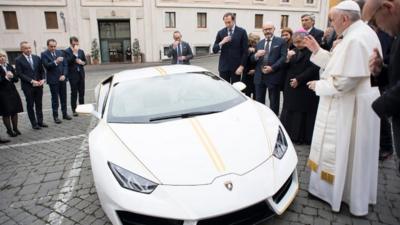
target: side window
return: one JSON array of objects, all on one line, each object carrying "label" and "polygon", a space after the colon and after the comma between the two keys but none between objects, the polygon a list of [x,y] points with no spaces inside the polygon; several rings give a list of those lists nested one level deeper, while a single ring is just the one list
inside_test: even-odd
[{"label": "side window", "polygon": [[95,94],[97,99],[96,106],[96,111],[102,115],[104,114],[104,112],[106,105],[108,97],[111,87],[112,79],[112,75],[111,77],[107,79],[97,86],[95,90]]}]

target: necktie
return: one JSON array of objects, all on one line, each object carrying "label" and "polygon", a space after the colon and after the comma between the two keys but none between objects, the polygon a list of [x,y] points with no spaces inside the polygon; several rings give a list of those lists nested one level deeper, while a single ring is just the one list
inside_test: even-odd
[{"label": "necktie", "polygon": [[270,49],[270,43],[271,41],[268,37],[265,47],[265,56],[268,56]]},{"label": "necktie", "polygon": [[55,58],[56,60],[56,56],[55,52],[50,53],[52,54],[54,60]]},{"label": "necktie", "polygon": [[32,57],[33,56],[29,55],[28,58],[29,63],[32,69],[33,71],[34,69],[34,67]]},{"label": "necktie", "polygon": [[177,57],[178,55],[177,60],[177,64],[180,64],[179,57],[182,56],[181,45],[182,44],[178,44],[177,49]]},{"label": "necktie", "polygon": [[232,30],[231,27],[228,31],[228,36],[232,36]]}]

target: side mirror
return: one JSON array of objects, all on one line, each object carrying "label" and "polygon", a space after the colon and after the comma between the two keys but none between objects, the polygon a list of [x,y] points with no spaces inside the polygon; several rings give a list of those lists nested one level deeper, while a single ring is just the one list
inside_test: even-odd
[{"label": "side mirror", "polygon": [[231,85],[236,89],[236,90],[241,91],[245,89],[246,87],[246,85],[242,82],[238,81],[240,82],[236,82]]},{"label": "side mirror", "polygon": [[78,105],[76,109],[76,113],[77,112],[80,114],[90,114],[96,117],[96,118],[100,118],[100,117],[99,113],[95,110],[94,104],[86,104],[82,105]]}]

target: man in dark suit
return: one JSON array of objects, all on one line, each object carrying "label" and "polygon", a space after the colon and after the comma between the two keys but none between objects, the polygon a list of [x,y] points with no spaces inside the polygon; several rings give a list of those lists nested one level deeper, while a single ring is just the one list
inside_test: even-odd
[{"label": "man in dark suit", "polygon": [[65,55],[67,62],[68,66],[68,70],[67,77],[69,81],[71,89],[71,105],[73,116],[79,116],[76,112],[78,92],[79,94],[79,104],[84,104],[85,86],[85,74],[84,67],[86,64],[86,59],[85,54],[83,50],[79,49],[79,40],[75,37],[70,37],[70,47],[65,50]]},{"label": "man in dark suit", "polygon": [[324,35],[324,32],[314,27],[315,23],[315,16],[312,14],[305,14],[301,16],[301,21],[303,29],[305,30],[316,39],[320,46]]},{"label": "man in dark suit", "polygon": [[190,60],[194,57],[193,56],[192,50],[190,46],[187,42],[182,41],[182,36],[180,32],[176,30],[173,34],[174,43],[169,46],[169,49],[167,54],[168,58],[172,56],[171,64],[190,64]]},{"label": "man in dark suit", "polygon": [[267,88],[269,97],[270,105],[271,110],[277,115],[279,115],[280,91],[283,84],[282,83],[284,74],[282,68],[286,60],[287,54],[287,44],[283,39],[274,35],[275,28],[273,23],[268,22],[263,25],[263,31],[266,38],[257,43],[257,48],[252,60],[257,62],[255,75],[254,79],[256,98],[258,102],[265,104],[265,99]]},{"label": "man in dark suit", "polygon": [[213,53],[216,54],[221,50],[221,54],[219,60],[219,68],[220,77],[231,83],[239,82],[247,61],[248,51],[248,39],[246,30],[235,25],[235,17],[233,13],[227,13],[222,17],[226,27],[220,30],[217,34],[216,39],[213,46]]},{"label": "man in dark suit", "polygon": [[[394,148],[395,149],[398,157],[400,156],[400,63],[400,17],[398,16],[400,13],[400,0],[367,0],[363,10],[363,14],[364,20],[370,21],[372,17],[375,21],[377,26],[395,38],[391,48],[389,63],[388,65],[384,65],[384,60],[377,49],[375,49],[370,61],[370,68],[372,75],[378,77],[380,85],[388,84],[387,88],[381,96],[373,102],[372,107],[380,118],[391,118]],[[380,75],[387,73],[387,77]],[[400,160],[398,169],[400,174]]]},{"label": "man in dark suit", "polygon": [[46,74],[47,82],[50,88],[53,116],[55,123],[59,124],[62,121],[58,118],[58,114],[59,100],[60,100],[62,115],[63,113],[63,119],[69,120],[73,119],[67,114],[66,91],[66,75],[68,70],[66,60],[65,61],[60,50],[56,50],[57,42],[53,39],[48,39],[47,44],[48,50],[41,53],[41,57],[42,63],[46,70]]},{"label": "man in dark suit", "polygon": [[16,71],[17,75],[21,78],[21,87],[24,93],[26,99],[28,115],[33,129],[38,130],[42,127],[48,127],[43,121],[42,105],[43,87],[45,82],[43,64],[42,66],[41,59],[37,56],[32,54],[31,46],[28,42],[24,41],[20,43],[22,54],[16,58]]}]

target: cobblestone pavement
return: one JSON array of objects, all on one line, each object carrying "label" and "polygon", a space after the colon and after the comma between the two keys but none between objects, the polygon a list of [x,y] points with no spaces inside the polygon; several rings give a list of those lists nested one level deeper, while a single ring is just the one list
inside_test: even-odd
[{"label": "cobblestone pavement", "polygon": [[[45,87],[44,104],[45,121],[50,127],[35,132],[29,125],[26,113],[21,113],[19,117],[22,135],[12,139],[12,142],[7,145],[0,145],[0,223],[5,225],[18,224],[30,225],[35,224],[85,224],[110,224],[101,208],[93,182],[87,146],[87,132],[94,126],[96,121],[88,116],[74,117],[72,121],[64,121],[59,126],[53,122],[51,117],[49,88]],[[369,215],[365,217],[352,217],[346,205],[343,205],[340,213],[332,213],[328,205],[318,200],[310,198],[306,192],[309,179],[309,172],[305,165],[309,150],[309,146],[297,146],[299,161],[298,167],[300,179],[300,190],[297,197],[284,215],[274,217],[263,225],[285,224],[292,225],[302,224],[333,225],[347,224],[362,225],[376,225],[381,224],[400,225],[400,178],[395,171],[395,164],[392,158],[380,164],[378,196],[378,202],[376,206],[371,206]],[[87,67],[87,83],[86,102],[94,102],[93,89],[98,82],[114,72],[137,66],[130,64],[123,64],[119,65],[106,65]],[[217,67],[217,57],[197,59],[193,63],[207,68],[215,72]],[[0,135],[5,136],[4,127]]]}]

